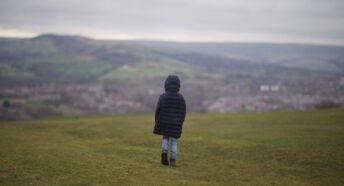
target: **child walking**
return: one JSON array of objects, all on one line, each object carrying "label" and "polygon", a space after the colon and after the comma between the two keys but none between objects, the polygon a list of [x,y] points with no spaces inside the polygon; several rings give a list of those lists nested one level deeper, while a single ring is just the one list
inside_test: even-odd
[{"label": "child walking", "polygon": [[[165,81],[165,93],[160,95],[155,114],[155,122],[154,133],[162,136],[162,146],[161,163],[164,165],[176,166],[177,146],[178,139],[181,137],[182,128],[185,118],[186,110],[186,106],[184,98],[179,92],[180,86],[180,81],[177,75],[169,75]],[[170,159],[168,160],[169,141],[170,143]]]}]

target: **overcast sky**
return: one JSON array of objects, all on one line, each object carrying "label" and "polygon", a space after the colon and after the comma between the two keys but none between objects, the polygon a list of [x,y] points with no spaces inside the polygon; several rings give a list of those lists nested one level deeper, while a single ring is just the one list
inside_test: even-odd
[{"label": "overcast sky", "polygon": [[98,0],[94,1],[86,0],[0,0],[0,36],[13,36],[30,37],[42,33],[74,34],[103,39],[152,39],[182,41],[253,41],[334,44],[344,45],[344,0]]}]

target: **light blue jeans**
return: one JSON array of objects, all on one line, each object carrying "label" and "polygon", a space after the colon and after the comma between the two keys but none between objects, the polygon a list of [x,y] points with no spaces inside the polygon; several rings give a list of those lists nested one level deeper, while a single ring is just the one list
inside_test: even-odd
[{"label": "light blue jeans", "polygon": [[162,139],[162,152],[164,153],[168,153],[169,145],[169,140],[170,142],[170,159],[172,159],[176,160],[177,152],[177,141],[179,141],[175,138],[169,136],[165,136],[165,134]]}]

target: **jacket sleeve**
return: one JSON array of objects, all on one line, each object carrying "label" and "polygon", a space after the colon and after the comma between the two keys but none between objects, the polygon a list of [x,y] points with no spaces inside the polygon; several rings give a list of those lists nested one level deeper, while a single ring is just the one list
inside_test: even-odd
[{"label": "jacket sleeve", "polygon": [[184,122],[186,114],[186,103],[184,98],[182,95],[181,99],[182,97],[182,124]]},{"label": "jacket sleeve", "polygon": [[161,108],[161,104],[163,97],[163,96],[162,94],[159,98],[158,102],[156,106],[155,117],[155,124],[158,120]]}]

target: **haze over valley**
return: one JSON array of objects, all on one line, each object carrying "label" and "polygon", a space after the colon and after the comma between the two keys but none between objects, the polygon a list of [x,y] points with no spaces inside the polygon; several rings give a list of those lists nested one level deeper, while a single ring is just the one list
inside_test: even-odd
[{"label": "haze over valley", "polygon": [[172,42],[141,40],[96,40],[78,36],[44,34],[36,37],[27,39],[13,38],[0,38],[0,89],[2,105],[1,115],[2,119],[25,118],[34,118],[53,115],[108,114],[141,113],[153,112],[158,96],[164,92],[163,85],[165,79],[168,74],[175,74],[181,77],[182,84],[181,92],[186,96],[188,112],[232,112],[253,111],[300,110],[327,107],[335,107],[343,105],[344,97],[344,47],[337,46],[297,44],[245,43],[223,42]]}]

